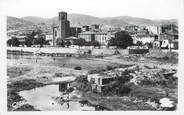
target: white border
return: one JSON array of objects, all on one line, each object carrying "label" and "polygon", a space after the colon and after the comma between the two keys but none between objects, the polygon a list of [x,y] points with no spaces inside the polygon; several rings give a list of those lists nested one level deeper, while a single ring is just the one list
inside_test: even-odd
[{"label": "white border", "polygon": [[172,112],[164,111],[128,111],[108,112],[109,111],[101,112],[84,112],[76,111],[78,112],[73,111],[59,112],[7,112],[7,93],[6,82],[7,84],[6,75],[6,68],[7,64],[6,59],[6,18],[6,11],[3,9],[1,8],[5,7],[1,3],[0,9],[0,47],[1,45],[0,52],[0,68],[1,66],[0,73],[0,115],[43,115],[51,115],[49,114],[55,115],[59,115],[63,114],[68,115],[72,115],[81,114],[79,115],[88,114],[90,115],[95,114],[130,114],[153,115],[157,114],[178,115],[184,115],[184,72],[184,64],[181,62],[184,62],[184,0],[180,0],[181,6],[180,5],[181,8],[179,20],[179,64],[178,69],[179,71],[178,76],[179,80],[178,91],[178,107],[177,111]]}]

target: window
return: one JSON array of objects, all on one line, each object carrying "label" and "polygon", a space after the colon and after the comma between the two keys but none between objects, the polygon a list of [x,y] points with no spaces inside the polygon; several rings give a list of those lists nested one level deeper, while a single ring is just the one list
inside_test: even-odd
[{"label": "window", "polygon": [[100,78],[98,78],[98,84],[100,84]]},{"label": "window", "polygon": [[57,36],[57,31],[55,29],[55,36]]}]

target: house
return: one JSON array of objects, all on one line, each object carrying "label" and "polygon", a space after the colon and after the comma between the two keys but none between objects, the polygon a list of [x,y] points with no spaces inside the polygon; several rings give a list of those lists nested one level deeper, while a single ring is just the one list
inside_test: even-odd
[{"label": "house", "polygon": [[51,34],[46,34],[45,37],[46,41],[49,41],[50,46],[54,46],[53,41],[53,35]]},{"label": "house", "polygon": [[92,89],[93,91],[102,92],[105,86],[109,83],[115,80],[117,76],[116,75],[115,73],[112,73],[112,75],[108,75],[107,73],[103,73],[99,74],[89,74],[88,77],[88,81],[92,83]]},{"label": "house", "polygon": [[70,41],[70,42],[73,46],[74,41],[78,39],[77,37],[71,36],[64,39],[66,41]]},{"label": "house", "polygon": [[135,25],[129,25],[131,26],[126,26],[125,29],[127,31],[131,34],[134,34],[138,32],[139,30],[140,32],[140,30],[139,26]]},{"label": "house", "polygon": [[160,38],[157,40],[155,40],[153,45],[155,48],[159,48],[159,47],[163,49],[170,49],[168,48],[174,49],[178,49],[178,35],[174,33],[162,33],[161,35],[160,33]]},{"label": "house", "polygon": [[157,35],[161,33],[161,28],[162,27],[158,26],[151,25],[149,26],[144,27],[151,33]]},{"label": "house", "polygon": [[99,31],[100,27],[100,25],[96,24],[92,24],[90,30],[93,31]]},{"label": "house", "polygon": [[89,31],[89,26],[87,25],[83,25],[82,28],[82,32]]},{"label": "house", "polygon": [[108,42],[111,38],[111,34],[107,32],[97,32],[95,35],[95,40],[99,42],[102,46],[107,46],[108,44]]},{"label": "house", "polygon": [[79,33],[83,32],[81,31],[83,30],[79,27],[70,27],[70,36],[74,36],[77,37]]},{"label": "house", "polygon": [[78,38],[82,38],[89,42],[91,41],[95,41],[95,32],[89,31],[85,31],[87,32],[83,32],[78,34]]},{"label": "house", "polygon": [[78,38],[82,38],[89,42],[92,41],[98,41],[101,45],[106,46],[107,46],[109,40],[113,37],[115,37],[115,33],[117,32],[110,33],[112,32],[104,32],[106,31],[102,32],[96,32],[92,31],[89,31],[85,32],[79,33]]},{"label": "house", "polygon": [[132,35],[133,43],[136,44],[139,42],[141,42],[143,45],[147,43],[153,43],[155,40],[155,36],[152,34],[148,34],[140,35],[134,34],[136,35]]},{"label": "house", "polygon": [[132,66],[131,66],[124,68],[117,68],[113,70],[111,70],[101,73],[89,74],[87,80],[92,83],[92,90],[95,91],[99,92],[103,92],[103,90],[106,86],[110,85],[108,84],[114,81],[120,76],[127,74],[127,71],[132,71],[140,69],[137,67],[139,66],[134,65]]},{"label": "house", "polygon": [[178,40],[174,40],[170,41],[167,39],[163,40],[162,41],[161,48],[164,49],[168,49],[169,48],[174,49],[178,49]]}]

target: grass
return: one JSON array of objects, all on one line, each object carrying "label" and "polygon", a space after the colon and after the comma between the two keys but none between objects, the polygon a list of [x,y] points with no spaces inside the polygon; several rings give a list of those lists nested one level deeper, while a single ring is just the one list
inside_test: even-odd
[{"label": "grass", "polygon": [[35,109],[32,105],[26,104],[24,105],[23,105],[20,107],[14,110],[15,111],[41,111],[37,109]]},{"label": "grass", "polygon": [[143,102],[135,103],[131,100],[125,100],[121,98],[123,97],[114,97],[108,98],[104,96],[103,97],[99,94],[89,93],[84,93],[84,98],[94,105],[98,106],[99,105],[103,107],[108,109],[109,110],[117,111],[122,110],[154,110],[156,109],[147,104]]},{"label": "grass", "polygon": [[[20,96],[18,94],[19,91],[32,89],[34,88],[43,86],[45,84],[40,83],[35,80],[31,79],[24,79],[26,80],[16,81],[10,84],[8,84],[8,92],[7,97],[8,95],[8,100],[7,104],[8,108],[9,111],[13,110],[12,104],[15,102],[18,102],[23,100],[24,99]],[[34,107],[33,107],[29,105],[23,105],[23,106],[17,109],[17,111],[20,110],[25,111],[29,110],[27,111],[35,110]]]},{"label": "grass", "polygon": [[26,79],[24,80],[16,81],[10,84],[8,84],[8,89],[13,91],[18,92],[24,90],[28,90],[38,87],[44,86],[44,84],[40,83],[35,80],[31,79]]},{"label": "grass", "polygon": [[8,67],[7,70],[7,75],[11,78],[17,77],[25,74],[32,70],[32,68],[30,67],[25,66],[27,67]]},{"label": "grass", "polygon": [[160,62],[170,63],[174,64],[178,64],[178,53],[176,52],[165,52],[157,50],[151,50],[149,54],[146,55],[146,57],[152,59],[152,60],[156,60]]}]

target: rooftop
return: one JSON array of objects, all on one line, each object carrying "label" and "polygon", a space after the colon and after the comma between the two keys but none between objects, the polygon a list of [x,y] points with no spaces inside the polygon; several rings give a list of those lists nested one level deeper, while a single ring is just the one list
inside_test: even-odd
[{"label": "rooftop", "polygon": [[74,40],[79,38],[72,36],[71,36],[64,39],[69,40]]}]

